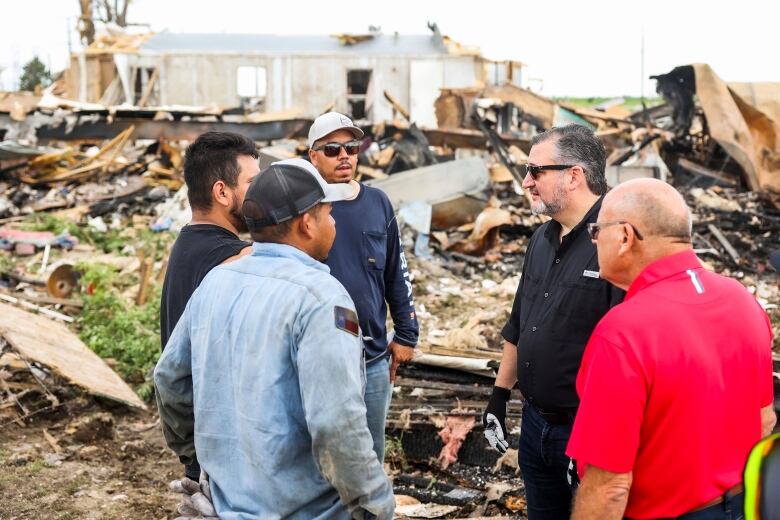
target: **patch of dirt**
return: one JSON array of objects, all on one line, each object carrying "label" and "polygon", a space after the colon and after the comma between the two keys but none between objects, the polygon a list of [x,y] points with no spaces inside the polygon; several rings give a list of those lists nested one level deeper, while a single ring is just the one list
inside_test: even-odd
[{"label": "patch of dirt", "polygon": [[[182,467],[175,455],[166,448],[156,413],[134,413],[122,408],[114,408],[111,412],[93,402],[80,410],[69,410],[67,415],[57,414],[30,419],[24,428],[13,422],[0,428],[0,505],[0,518],[9,520],[36,519],[68,520],[131,519],[167,519],[176,517],[175,510],[179,497],[168,490],[168,482],[182,475]],[[43,429],[50,435],[48,441]]]}]

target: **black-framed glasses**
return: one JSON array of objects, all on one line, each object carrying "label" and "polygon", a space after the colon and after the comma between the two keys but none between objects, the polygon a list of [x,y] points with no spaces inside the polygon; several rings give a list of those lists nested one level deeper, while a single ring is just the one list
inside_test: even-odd
[{"label": "black-framed glasses", "polygon": [[523,177],[529,174],[535,181],[543,171],[550,170],[562,171],[573,167],[575,165],[559,165],[555,164],[551,165],[536,165],[526,164],[521,166],[521,172]]},{"label": "black-framed glasses", "polygon": [[320,145],[313,149],[316,151],[322,151],[326,157],[337,157],[340,153],[342,147],[348,155],[356,155],[359,151],[361,142],[357,140],[353,140],[345,143],[331,142]]},{"label": "black-framed glasses", "polygon": [[599,233],[602,228],[611,226],[616,225],[629,225],[633,230],[636,236],[639,240],[643,240],[643,236],[640,232],[634,225],[629,222],[624,220],[609,222],[603,222],[587,223],[587,229],[591,240],[597,240]]}]

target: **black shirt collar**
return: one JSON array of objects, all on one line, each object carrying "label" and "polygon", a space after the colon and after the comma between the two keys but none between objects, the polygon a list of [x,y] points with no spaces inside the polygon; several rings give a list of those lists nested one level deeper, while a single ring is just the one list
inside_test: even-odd
[{"label": "black shirt collar", "polygon": [[[598,213],[600,210],[604,195],[601,195],[579,223],[563,238],[563,242],[568,242],[576,238],[589,223],[597,220]],[[544,235],[548,241],[558,244],[561,230],[562,228],[560,223],[553,219],[549,223]]]}]

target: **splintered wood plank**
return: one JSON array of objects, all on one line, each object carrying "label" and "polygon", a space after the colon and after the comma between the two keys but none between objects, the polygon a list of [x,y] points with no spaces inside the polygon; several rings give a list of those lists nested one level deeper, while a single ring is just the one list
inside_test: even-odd
[{"label": "splintered wood plank", "polygon": [[98,356],[65,326],[43,316],[30,313],[8,304],[0,303],[0,334],[14,350],[29,361],[36,361],[46,366],[65,379],[93,394],[114,400],[139,409],[146,409],[145,405],[130,387]]}]

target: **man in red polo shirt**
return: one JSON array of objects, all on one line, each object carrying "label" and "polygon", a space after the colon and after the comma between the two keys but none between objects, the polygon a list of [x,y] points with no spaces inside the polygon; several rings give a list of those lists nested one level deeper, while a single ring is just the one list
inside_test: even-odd
[{"label": "man in red polo shirt", "polygon": [[751,447],[774,426],[771,354],[772,333],[768,318],[753,296],[737,282],[704,269],[691,248],[691,215],[681,195],[665,182],[643,178],[620,185],[606,195],[597,222],[590,225],[591,238],[597,246],[601,276],[627,292],[623,303],[610,310],[596,327],[586,347],[576,384],[581,402],[566,453],[577,461],[582,480],[572,518],[576,520],[683,518],[687,520],[742,519],[742,470]]}]

